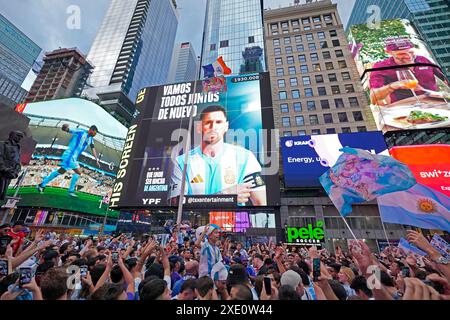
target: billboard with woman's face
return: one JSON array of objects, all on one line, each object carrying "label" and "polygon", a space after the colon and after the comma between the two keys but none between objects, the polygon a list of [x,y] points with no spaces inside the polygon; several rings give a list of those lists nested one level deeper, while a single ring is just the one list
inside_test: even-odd
[{"label": "billboard with woman's face", "polygon": [[370,29],[366,24],[352,26],[349,38],[352,53],[363,81],[363,85],[371,102],[371,108],[379,130],[384,131],[419,129],[443,127],[450,125],[450,92],[448,81],[427,46],[421,39],[409,20],[395,19],[381,22],[379,28]]}]

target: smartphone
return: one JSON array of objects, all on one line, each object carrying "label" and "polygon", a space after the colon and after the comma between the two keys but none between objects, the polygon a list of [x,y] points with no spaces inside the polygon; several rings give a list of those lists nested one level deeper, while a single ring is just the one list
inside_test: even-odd
[{"label": "smartphone", "polygon": [[4,259],[0,259],[0,276],[4,276],[8,275],[8,260]]},{"label": "smartphone", "polygon": [[4,238],[3,237],[0,241],[0,246],[3,247],[7,247],[7,245],[8,245],[10,241],[8,239]]},{"label": "smartphone", "polygon": [[80,267],[80,274],[82,277],[86,277],[88,272],[88,266],[86,265],[84,265]]},{"label": "smartphone", "polygon": [[319,276],[321,275],[321,269],[320,271],[321,263],[320,258],[314,258],[313,261],[313,281],[318,281]]},{"label": "smartphone", "polygon": [[113,263],[117,263],[119,258],[119,253],[117,252],[113,252],[112,255],[112,259]]},{"label": "smartphone", "polygon": [[409,267],[403,267],[402,272],[403,277],[410,277],[410,271]]},{"label": "smartphone", "polygon": [[33,276],[32,272],[32,268],[26,267],[24,268],[20,268],[19,271],[19,286],[24,286],[22,285],[26,284],[30,283]]},{"label": "smartphone", "polygon": [[271,285],[271,278],[269,277],[264,277],[264,286],[266,294],[269,296],[272,294]]}]

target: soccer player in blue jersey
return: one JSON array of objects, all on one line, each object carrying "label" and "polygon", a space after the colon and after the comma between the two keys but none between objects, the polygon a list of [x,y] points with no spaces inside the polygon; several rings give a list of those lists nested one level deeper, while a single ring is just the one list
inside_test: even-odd
[{"label": "soccer player in blue jersey", "polygon": [[[229,128],[226,111],[222,106],[214,105],[206,108],[200,115],[200,120],[196,131],[203,136],[201,145],[191,150],[188,159],[186,182],[186,195],[238,195],[238,205],[244,205],[249,202],[255,206],[262,206],[267,205],[266,186],[261,174],[262,169],[260,164],[252,152],[242,147],[225,143],[224,137]],[[181,155],[176,158],[171,179],[171,190],[168,197],[172,203],[180,196],[185,155]]]},{"label": "soccer player in blue jersey", "polygon": [[78,158],[87,147],[90,146],[93,154],[95,156],[98,166],[100,166],[96,150],[94,146],[94,138],[98,131],[97,127],[94,125],[89,128],[89,130],[81,129],[70,129],[68,124],[63,124],[62,130],[73,135],[69,143],[68,149],[64,153],[62,157],[59,169],[54,171],[41,182],[37,187],[39,192],[43,193],[46,186],[49,183],[60,175],[65,173],[70,170],[74,171],[70,184],[69,191],[69,195],[76,198],[75,189],[76,185],[81,175],[80,166],[78,162]]}]

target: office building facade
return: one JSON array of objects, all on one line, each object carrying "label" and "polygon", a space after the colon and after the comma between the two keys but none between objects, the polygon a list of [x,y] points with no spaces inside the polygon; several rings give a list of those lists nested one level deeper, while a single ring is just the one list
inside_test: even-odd
[{"label": "office building facade", "polygon": [[347,25],[347,31],[352,25],[366,23],[371,14],[366,12],[369,6],[379,6],[382,20],[401,18],[410,20],[415,26],[423,39],[431,49],[438,63],[445,73],[448,79],[450,79],[450,3],[446,0],[391,0],[387,1],[383,0],[357,0]]},{"label": "office building facade", "polygon": [[328,1],[322,1],[313,3],[273,10],[266,10],[264,16],[268,67],[271,75],[275,125],[280,131],[280,135],[287,136],[344,133],[370,131],[376,129],[357,71],[355,63],[348,49],[348,45],[342,24],[335,5]]},{"label": "office building facade", "polygon": [[86,80],[93,70],[93,66],[79,50],[74,47],[69,49],[60,49],[46,53],[43,60],[44,64],[31,88],[26,101],[29,102],[36,102],[64,98],[75,97],[79,97],[86,83]]},{"label": "office building facade", "polygon": [[168,83],[173,83],[195,81],[198,76],[198,65],[199,63],[192,44],[188,42],[184,42],[175,46],[174,52],[168,79]]},{"label": "office building facade", "polygon": [[87,57],[96,67],[89,79],[83,94],[91,98],[99,99],[102,106],[118,118],[126,123],[130,123],[135,113],[134,102],[140,89],[144,87],[166,83],[178,24],[178,15],[175,0],[112,0],[108,10]]},{"label": "office building facade", "polygon": [[208,0],[205,21],[202,53],[201,62],[202,66],[214,63],[221,55],[233,74],[260,72],[266,71],[266,66],[264,48],[262,12],[263,12],[263,1],[259,0]]}]

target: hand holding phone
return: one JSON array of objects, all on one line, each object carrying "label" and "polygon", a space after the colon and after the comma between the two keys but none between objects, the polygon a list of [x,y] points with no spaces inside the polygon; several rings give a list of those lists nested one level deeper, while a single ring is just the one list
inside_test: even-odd
[{"label": "hand holding phone", "polygon": [[32,271],[32,269],[28,267],[24,268],[20,268],[19,271],[19,286],[21,287],[25,284],[26,284],[30,283],[33,276]]},{"label": "hand holding phone", "polygon": [[118,263],[119,257],[119,253],[117,252],[113,252],[112,255],[112,259],[113,263]]},{"label": "hand holding phone", "polygon": [[86,265],[84,265],[80,267],[80,273],[81,277],[86,277],[88,272],[88,266]]},{"label": "hand holding phone", "polygon": [[268,296],[271,296],[272,292],[271,282],[271,278],[269,277],[264,277],[264,285],[265,291]]},{"label": "hand holding phone", "polygon": [[0,259],[0,276],[4,276],[8,275],[9,270],[8,265],[8,260],[4,259]]},{"label": "hand holding phone", "polygon": [[313,281],[318,281],[318,279],[321,275],[321,269],[320,271],[321,266],[321,262],[320,258],[314,258],[313,261]]},{"label": "hand holding phone", "polygon": [[402,271],[402,275],[405,279],[405,277],[410,277],[410,271],[409,267],[403,267]]}]

